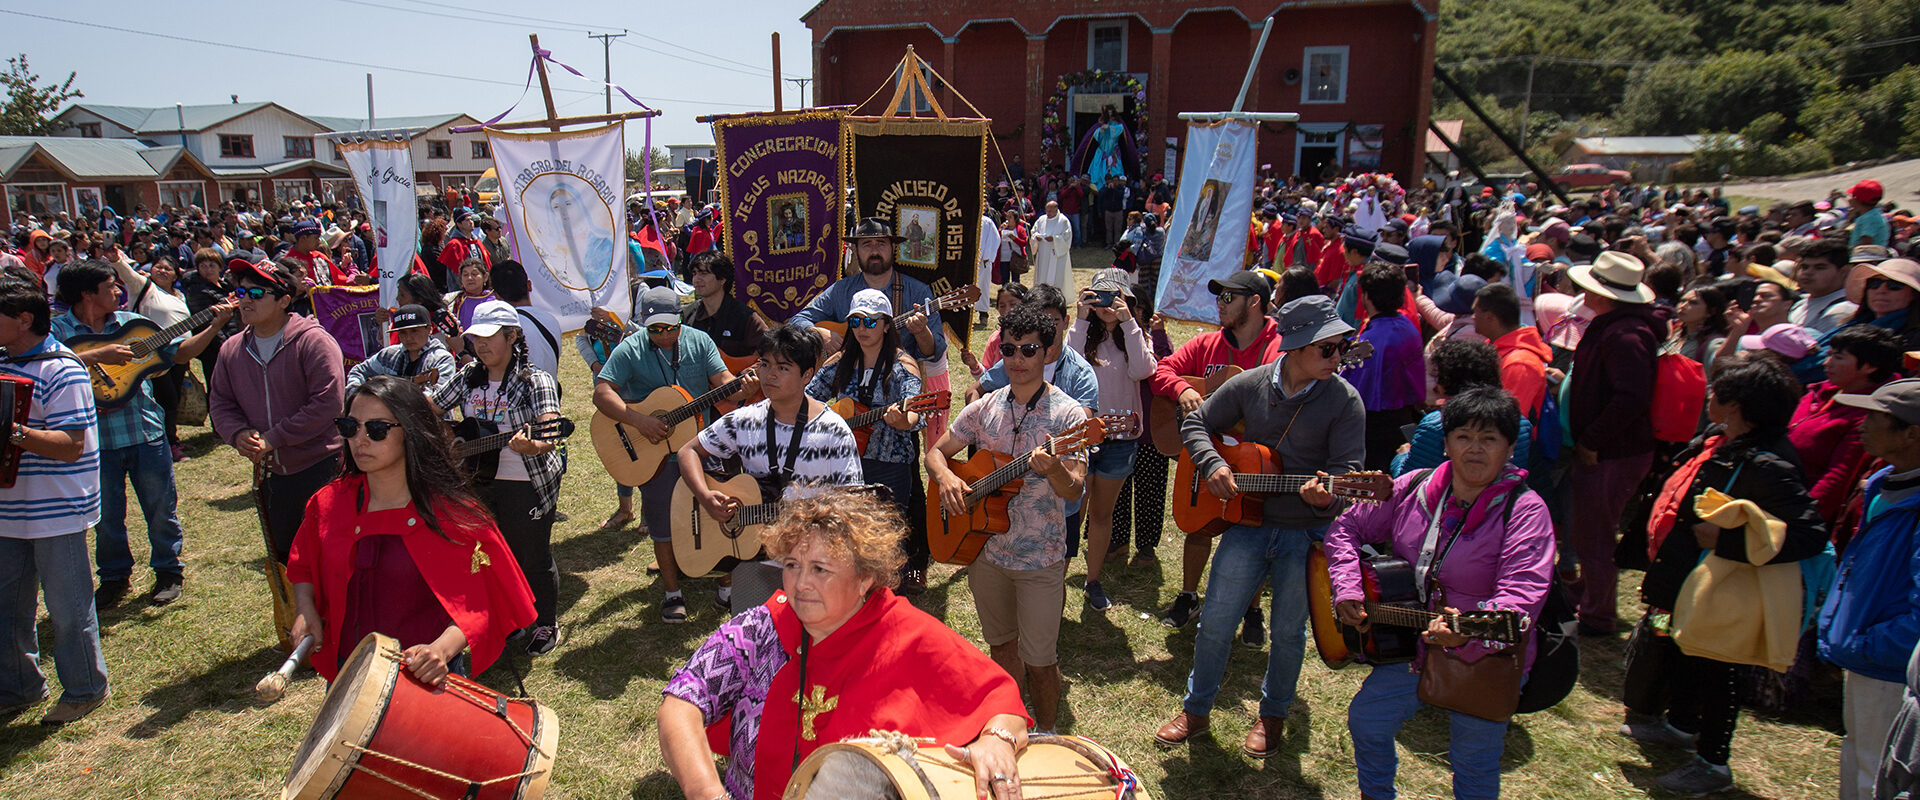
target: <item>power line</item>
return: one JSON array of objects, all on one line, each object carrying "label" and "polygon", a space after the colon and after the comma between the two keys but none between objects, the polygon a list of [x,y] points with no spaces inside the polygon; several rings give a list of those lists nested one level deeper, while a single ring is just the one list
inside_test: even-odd
[{"label": "power line", "polygon": [[[202,46],[213,46],[258,54],[352,67],[359,71],[368,69],[512,87],[513,83],[509,81],[443,73],[417,69],[391,66],[249,46],[116,26],[82,20],[61,18],[4,8],[0,8],[0,13],[44,21],[67,24]],[[751,104],[633,95],[644,100],[666,103],[683,103],[695,106],[720,106],[757,109],[764,108],[765,104]],[[574,94],[598,95],[600,91],[594,90],[555,87],[553,91]]]},{"label": "power line", "polygon": [[[1471,58],[1438,64],[1442,67],[1449,68],[1496,65],[1532,61],[1546,63],[1589,66],[1655,66],[1663,64],[1684,65],[1699,65],[1716,61],[1720,57],[1678,59],[1674,58],[1656,59],[1616,59],[1557,56],[1542,54],[1527,54],[1481,58]],[[1888,40],[1835,46],[1823,48],[1823,52],[1862,50],[1896,46],[1920,41],[1920,36],[1910,36]],[[1757,53],[1761,55],[1799,55],[1807,51],[1772,51]]]}]

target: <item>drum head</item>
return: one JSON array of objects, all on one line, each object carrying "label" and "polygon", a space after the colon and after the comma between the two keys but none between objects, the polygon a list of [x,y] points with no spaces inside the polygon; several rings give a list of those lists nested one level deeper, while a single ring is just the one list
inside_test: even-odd
[{"label": "drum head", "polygon": [[323,800],[333,797],[350,773],[348,766],[357,760],[357,753],[343,746],[342,742],[364,747],[371,739],[377,727],[379,712],[390,699],[400,670],[400,664],[385,655],[399,652],[396,640],[379,634],[369,634],[356,647],[330,687],[312,727],[296,752],[283,789],[282,800]]}]

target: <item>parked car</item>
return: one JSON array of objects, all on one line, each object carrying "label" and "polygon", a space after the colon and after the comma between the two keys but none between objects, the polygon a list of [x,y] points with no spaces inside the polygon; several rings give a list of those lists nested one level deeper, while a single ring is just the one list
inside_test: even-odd
[{"label": "parked car", "polygon": [[1562,168],[1554,177],[1554,181],[1563,191],[1622,186],[1632,183],[1633,177],[1630,172],[1608,168],[1599,164],[1574,164]]}]

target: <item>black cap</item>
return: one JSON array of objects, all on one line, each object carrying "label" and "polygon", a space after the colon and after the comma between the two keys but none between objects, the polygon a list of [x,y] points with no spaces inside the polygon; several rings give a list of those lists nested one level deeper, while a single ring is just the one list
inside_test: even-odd
[{"label": "black cap", "polygon": [[1258,272],[1250,270],[1242,270],[1234,273],[1223,281],[1217,279],[1209,281],[1208,288],[1216,296],[1224,291],[1243,291],[1255,293],[1262,298],[1271,298],[1273,286],[1266,276]]},{"label": "black cap", "polygon": [[394,312],[390,318],[390,329],[396,331],[407,329],[431,326],[431,319],[428,310],[422,306],[415,304],[408,304],[401,307]]},{"label": "black cap", "polygon": [[1406,266],[1410,259],[1410,255],[1404,247],[1391,243],[1378,243],[1373,249],[1371,256],[1373,260],[1381,261],[1396,266]]}]

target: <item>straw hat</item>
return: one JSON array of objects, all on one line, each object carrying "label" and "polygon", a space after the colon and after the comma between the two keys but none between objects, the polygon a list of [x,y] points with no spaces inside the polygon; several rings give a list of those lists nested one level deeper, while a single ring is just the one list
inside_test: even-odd
[{"label": "straw hat", "polygon": [[1645,266],[1634,256],[1616,251],[1602,252],[1593,264],[1574,266],[1568,274],[1579,288],[1625,303],[1642,304],[1651,302],[1654,296],[1652,290],[1641,282]]}]

